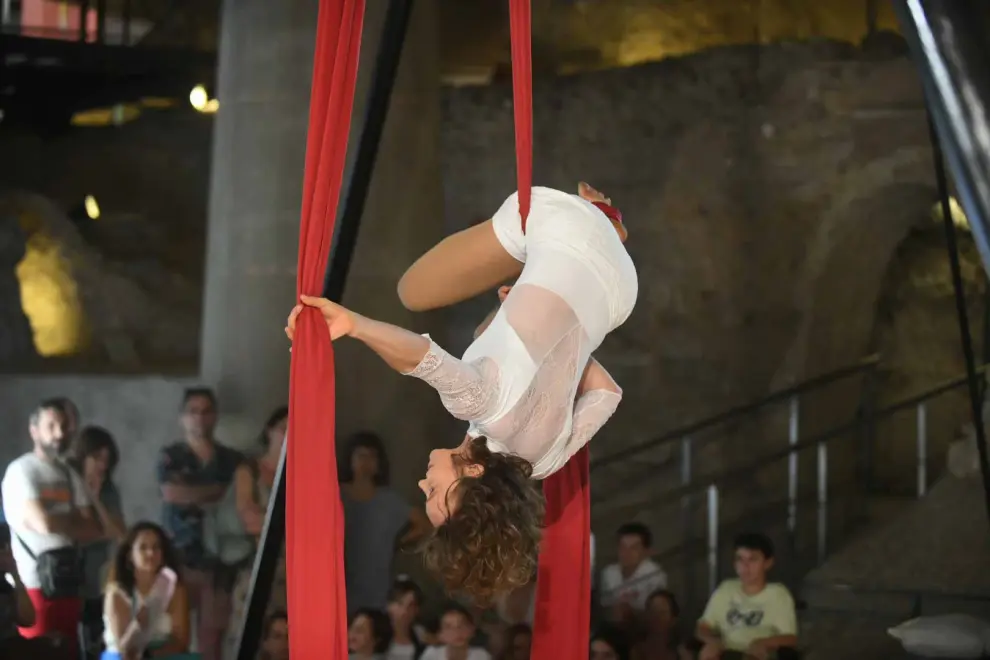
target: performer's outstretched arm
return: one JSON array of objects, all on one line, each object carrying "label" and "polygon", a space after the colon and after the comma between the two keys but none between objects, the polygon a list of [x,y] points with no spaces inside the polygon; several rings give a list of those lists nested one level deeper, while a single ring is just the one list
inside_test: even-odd
[{"label": "performer's outstretched arm", "polygon": [[290,314],[285,331],[290,340],[294,337],[296,320],[305,305],[319,310],[328,325],[332,341],[344,336],[350,336],[363,342],[383,359],[390,367],[403,374],[413,371],[420,363],[431,347],[431,342],[428,338],[393,325],[365,317],[324,298],[301,296],[302,305],[297,305]]},{"label": "performer's outstretched arm", "polygon": [[302,304],[295,307],[290,314],[285,331],[290,340],[294,337],[296,321],[304,306],[318,309],[326,321],[332,341],[348,335],[363,342],[383,359],[389,366],[402,374],[416,377],[426,382],[438,391],[444,405],[452,415],[463,420],[474,420],[484,418],[496,402],[498,369],[489,359],[476,363],[466,363],[448,354],[428,337],[411,332],[397,326],[364,317],[326,299],[301,296]]}]

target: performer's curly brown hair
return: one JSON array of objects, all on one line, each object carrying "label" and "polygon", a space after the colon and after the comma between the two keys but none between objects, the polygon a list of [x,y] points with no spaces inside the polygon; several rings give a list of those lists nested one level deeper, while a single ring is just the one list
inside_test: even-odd
[{"label": "performer's curly brown hair", "polygon": [[482,468],[478,476],[462,475],[447,495],[451,515],[421,547],[426,566],[438,575],[447,591],[467,595],[479,605],[488,606],[497,596],[528,584],[535,574],[545,508],[542,492],[531,479],[532,465],[521,457],[489,451],[484,438],[473,439],[462,454],[454,458],[463,466],[476,465]]}]

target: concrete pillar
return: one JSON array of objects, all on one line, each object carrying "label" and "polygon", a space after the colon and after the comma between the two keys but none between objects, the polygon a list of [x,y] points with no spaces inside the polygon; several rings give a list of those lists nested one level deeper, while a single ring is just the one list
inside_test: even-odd
[{"label": "concrete pillar", "polygon": [[[318,0],[242,0],[224,3],[218,82],[219,109],[215,125],[207,249],[201,360],[203,381],[216,387],[221,402],[221,439],[234,444],[250,443],[270,409],[287,401],[289,353],[282,326],[294,299],[302,183]],[[442,235],[442,195],[439,169],[439,65],[436,0],[417,1],[344,302],[367,314],[424,331],[432,329],[401,309],[394,290],[403,269]],[[379,430],[395,449],[393,463],[403,463],[410,435],[426,442],[426,426],[443,417],[439,405],[423,385],[391,373],[363,347],[341,342],[338,346],[338,428],[341,436],[360,427]],[[369,0],[350,149],[354,154],[387,2]],[[407,486],[414,482],[412,474],[396,480]],[[425,454],[415,462],[425,465]]]}]

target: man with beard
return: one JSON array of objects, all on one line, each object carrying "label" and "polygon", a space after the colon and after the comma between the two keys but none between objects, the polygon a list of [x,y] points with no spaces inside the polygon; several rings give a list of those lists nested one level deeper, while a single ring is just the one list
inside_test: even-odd
[{"label": "man with beard", "polygon": [[102,531],[94,516],[86,491],[79,477],[65,466],[60,457],[63,447],[66,419],[59,401],[51,400],[41,403],[29,416],[29,430],[34,449],[12,462],[7,469],[1,485],[4,514],[11,530],[11,547],[18,572],[36,612],[34,626],[19,629],[23,637],[57,636],[66,647],[76,658],[77,628],[82,608],[81,592],[82,568],[76,546],[101,538]]}]

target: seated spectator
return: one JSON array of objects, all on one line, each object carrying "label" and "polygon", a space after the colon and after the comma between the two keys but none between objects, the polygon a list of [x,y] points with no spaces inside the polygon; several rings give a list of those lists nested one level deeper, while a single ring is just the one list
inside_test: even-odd
[{"label": "seated spectator", "polygon": [[286,611],[278,610],[269,615],[264,625],[261,649],[259,660],[289,660],[288,629],[288,617]]},{"label": "seated spectator", "polygon": [[510,626],[504,633],[504,642],[502,651],[499,660],[530,660],[530,656],[532,643],[532,631],[529,625],[522,623]]},{"label": "seated spectator", "polygon": [[647,598],[652,592],[667,587],[667,576],[660,566],[649,558],[652,551],[652,534],[646,526],[640,523],[633,522],[622,525],[617,532],[618,562],[608,566],[602,571],[601,586],[601,603],[607,617],[612,621],[627,624],[645,610]]},{"label": "seated spectator", "polygon": [[471,641],[475,634],[476,630],[474,619],[468,610],[456,603],[449,603],[441,613],[438,640],[440,645],[431,647],[423,653],[420,660],[491,660],[490,654],[483,648],[471,646]]},{"label": "seated spectator", "polygon": [[630,644],[623,630],[611,625],[606,625],[598,630],[591,638],[589,660],[631,660]]},{"label": "seated spectator", "polygon": [[794,602],[787,588],[780,583],[767,583],[767,574],[774,562],[774,547],[766,534],[748,533],[739,536],[734,542],[736,578],[723,581],[713,593],[697,626],[696,635],[701,645],[699,660],[711,660],[737,658],[753,658],[760,660],[774,657],[780,660],[797,657],[797,622]]},{"label": "seated spectator", "polygon": [[659,589],[650,594],[647,600],[645,615],[643,619],[643,634],[635,650],[636,660],[687,660],[692,656],[682,641],[683,640],[679,626],[679,605],[673,593],[664,589]]},{"label": "seated spectator", "polygon": [[393,635],[391,643],[386,656],[388,660],[415,660],[419,658],[427,646],[420,638],[415,626],[422,604],[423,595],[418,585],[406,576],[399,576],[393,584],[388,600],[387,611],[391,621]]},{"label": "seated spectator", "polygon": [[[175,660],[200,657],[188,653],[190,640],[190,613],[186,588],[178,576],[180,568],[175,550],[164,532],[158,525],[148,522],[140,522],[133,526],[117,550],[108,580],[104,606],[106,648],[101,660],[129,660],[142,657],[145,652],[159,660]],[[171,569],[176,579],[171,598],[165,606],[157,599],[147,600],[164,568]]]},{"label": "seated spectator", "polygon": [[390,646],[392,635],[391,626],[387,615],[380,611],[369,608],[363,608],[357,610],[351,617],[349,622],[348,635],[349,660],[385,660],[385,654]]}]

